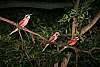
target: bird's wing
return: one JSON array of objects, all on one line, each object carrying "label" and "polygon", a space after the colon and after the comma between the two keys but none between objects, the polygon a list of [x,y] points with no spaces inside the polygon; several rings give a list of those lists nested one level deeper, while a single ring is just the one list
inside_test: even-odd
[{"label": "bird's wing", "polygon": [[55,36],[51,36],[49,39],[50,42],[54,42]]},{"label": "bird's wing", "polygon": [[68,44],[71,45],[75,45],[77,41],[73,39],[69,41]]},{"label": "bird's wing", "polygon": [[73,43],[75,41],[72,39],[68,41],[68,44]]},{"label": "bird's wing", "polygon": [[25,20],[21,20],[19,23],[19,26],[23,24]]}]

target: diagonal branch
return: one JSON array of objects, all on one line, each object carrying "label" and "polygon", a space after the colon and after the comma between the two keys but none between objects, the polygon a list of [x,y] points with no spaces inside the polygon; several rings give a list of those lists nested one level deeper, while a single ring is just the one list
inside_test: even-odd
[{"label": "diagonal branch", "polygon": [[99,11],[92,21],[90,22],[92,23],[90,23],[86,26],[81,29],[81,31],[80,36],[87,32],[90,28],[92,28],[95,23],[100,19],[100,11]]},{"label": "diagonal branch", "polygon": [[4,21],[8,23],[17,27],[20,28],[15,22],[5,18],[1,17],[0,16],[0,20]]}]

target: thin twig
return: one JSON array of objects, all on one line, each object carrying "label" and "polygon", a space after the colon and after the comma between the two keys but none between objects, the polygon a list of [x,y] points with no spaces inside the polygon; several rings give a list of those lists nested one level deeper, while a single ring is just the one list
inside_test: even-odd
[{"label": "thin twig", "polygon": [[36,35],[40,37],[42,39],[48,42],[50,42],[48,40],[37,33],[34,32],[24,27],[23,30],[28,32],[34,35]]},{"label": "thin twig", "polygon": [[26,31],[24,31],[27,37],[29,42],[30,42],[30,39]]},{"label": "thin twig", "polygon": [[32,39],[33,45],[34,47],[35,41],[35,35],[31,34],[30,35]]},{"label": "thin twig", "polygon": [[20,37],[22,42],[24,42],[24,41],[20,32],[20,30],[18,30]]},{"label": "thin twig", "polygon": [[96,50],[100,50],[100,48],[95,47],[89,50],[89,52],[90,56],[94,59],[96,60],[100,60],[100,58],[95,58],[92,54],[93,51]]}]

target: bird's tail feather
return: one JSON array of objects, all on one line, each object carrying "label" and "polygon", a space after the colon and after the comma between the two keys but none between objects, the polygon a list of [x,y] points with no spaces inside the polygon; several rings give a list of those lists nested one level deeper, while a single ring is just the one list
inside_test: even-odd
[{"label": "bird's tail feather", "polygon": [[44,51],[47,47],[49,44],[46,44],[46,45],[42,51],[43,53]]},{"label": "bird's tail feather", "polygon": [[11,35],[19,30],[17,27],[16,29],[9,34],[10,35]]}]

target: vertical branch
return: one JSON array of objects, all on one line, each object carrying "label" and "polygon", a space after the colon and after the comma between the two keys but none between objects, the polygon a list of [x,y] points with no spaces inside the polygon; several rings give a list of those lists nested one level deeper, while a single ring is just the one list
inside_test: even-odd
[{"label": "vertical branch", "polygon": [[62,63],[61,61],[61,66],[59,67],[67,67],[67,65],[68,61],[66,57],[64,57]]},{"label": "vertical branch", "polygon": [[74,16],[73,18],[72,27],[72,39],[75,35],[76,33],[77,35],[77,20]]},{"label": "vertical branch", "polygon": [[21,34],[20,30],[18,30],[20,37],[22,42],[24,42],[24,41]]},{"label": "vertical branch", "polygon": [[58,62],[54,64],[54,67],[58,67]]},{"label": "vertical branch", "polygon": [[76,67],[78,66],[78,65],[79,53],[80,50],[78,48],[74,48],[76,55]]},{"label": "vertical branch", "polygon": [[[77,32],[77,18],[76,20],[75,16],[71,19],[73,19],[72,26],[72,39],[74,37]],[[73,0],[74,6],[74,10],[75,8],[76,12],[78,12],[78,8],[79,6],[80,0],[76,0],[76,2]]]},{"label": "vertical branch", "polygon": [[63,62],[61,62],[61,66],[59,67],[67,67],[69,60],[72,54],[73,53],[69,53],[66,55],[67,56],[63,58]]},{"label": "vertical branch", "polygon": [[80,0],[76,0],[76,2],[74,2],[74,9],[76,9],[77,10],[79,6]]}]

